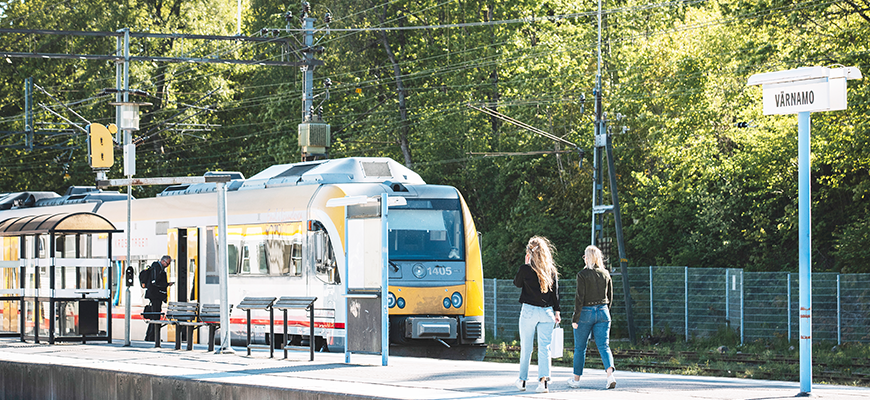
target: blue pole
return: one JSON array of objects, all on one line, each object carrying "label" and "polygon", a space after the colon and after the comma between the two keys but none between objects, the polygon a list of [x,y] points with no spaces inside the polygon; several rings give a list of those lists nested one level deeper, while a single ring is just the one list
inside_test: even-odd
[{"label": "blue pole", "polygon": [[345,265],[344,272],[344,293],[345,297],[341,306],[343,307],[345,318],[345,336],[344,341],[345,363],[349,364],[351,361],[351,353],[349,349],[349,318],[348,295],[350,294],[349,289],[349,267],[350,257],[349,253],[350,249],[349,242],[349,228],[347,206],[344,206],[344,223]]},{"label": "blue pole", "polygon": [[382,234],[381,244],[382,248],[382,280],[381,297],[382,317],[381,342],[382,366],[388,366],[389,340],[389,313],[387,297],[388,293],[389,278],[388,274],[389,264],[388,221],[388,195],[385,193],[381,193],[381,202],[382,210],[381,214],[382,228],[381,232]]},{"label": "blue pole", "polygon": [[798,117],[798,183],[799,191],[798,195],[799,205],[799,271],[800,343],[800,395],[807,396],[811,395],[812,371],[812,359],[811,350],[812,342],[811,271],[811,255],[810,194],[811,190],[810,181],[810,112],[799,112]]}]

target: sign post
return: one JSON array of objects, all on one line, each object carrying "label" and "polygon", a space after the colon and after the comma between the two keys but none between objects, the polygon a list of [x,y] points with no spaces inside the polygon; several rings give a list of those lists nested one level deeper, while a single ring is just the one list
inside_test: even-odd
[{"label": "sign post", "polygon": [[799,396],[810,396],[812,379],[812,354],[811,252],[810,183],[810,113],[816,111],[828,111],[847,109],[846,80],[862,78],[860,71],[855,67],[828,68],[815,66],[753,75],[749,78],[748,85],[762,85],[763,95],[763,115],[790,114],[798,114],[798,165],[799,239],[799,322],[800,386]]}]

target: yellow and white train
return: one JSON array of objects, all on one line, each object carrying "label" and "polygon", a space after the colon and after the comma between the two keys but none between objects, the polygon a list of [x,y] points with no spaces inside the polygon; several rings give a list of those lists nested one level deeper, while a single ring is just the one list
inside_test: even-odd
[{"label": "yellow and white train", "polygon": [[[484,304],[482,264],[477,230],[462,195],[454,187],[426,184],[418,174],[388,158],[344,158],[273,166],[247,179],[237,172],[227,186],[227,205],[229,276],[229,303],[237,305],[246,296],[316,296],[315,343],[320,350],[342,351],[346,337],[343,276],[346,247],[344,207],[326,207],[327,200],[349,196],[402,196],[406,205],[390,207],[388,215],[390,337],[395,349],[423,349],[423,353],[438,355],[445,351],[480,359],[484,345]],[[155,198],[133,199],[131,210],[131,242],[127,244],[125,233],[112,234],[111,252],[113,261],[113,337],[124,338],[123,276],[128,245],[131,253],[130,262],[137,274],[165,253],[174,258],[167,275],[176,284],[169,289],[169,301],[193,301],[216,304],[220,299],[217,261],[217,195],[214,183],[169,186]],[[49,192],[13,193],[0,197],[0,221],[23,216],[87,211],[101,215],[121,230],[127,229],[127,196],[82,187],[62,196]],[[144,337],[146,325],[138,314],[147,301],[137,282],[132,288],[132,339]],[[276,343],[308,341],[308,318],[298,314],[288,324],[289,338],[278,337]],[[235,341],[246,338],[246,314],[240,309],[231,314],[231,336]],[[252,335],[265,341],[269,323],[263,314],[252,317]],[[0,330],[14,330],[12,314],[17,313],[15,302],[3,303],[4,325]],[[4,237],[3,261],[17,260],[16,238]],[[5,288],[15,281],[5,277],[0,282]],[[107,270],[96,279],[107,282]],[[421,324],[432,329],[410,329]],[[284,331],[277,320],[276,333]],[[170,341],[173,334],[163,331]],[[95,240],[106,240],[106,234]]]}]

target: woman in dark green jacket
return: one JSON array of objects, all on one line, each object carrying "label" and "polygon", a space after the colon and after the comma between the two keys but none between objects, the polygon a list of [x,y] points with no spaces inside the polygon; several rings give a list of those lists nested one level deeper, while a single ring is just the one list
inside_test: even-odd
[{"label": "woman in dark green jacket", "polygon": [[609,344],[609,335],[611,323],[610,306],[613,301],[612,281],[609,273],[604,267],[602,252],[595,246],[588,246],[584,252],[585,268],[577,274],[575,305],[572,323],[574,330],[574,361],[573,368],[574,376],[568,379],[568,386],[572,388],[580,387],[579,380],[583,373],[587,344],[590,334],[594,336],[607,376],[606,389],[613,389],[616,385],[616,381],[613,375],[614,367],[614,360]]}]

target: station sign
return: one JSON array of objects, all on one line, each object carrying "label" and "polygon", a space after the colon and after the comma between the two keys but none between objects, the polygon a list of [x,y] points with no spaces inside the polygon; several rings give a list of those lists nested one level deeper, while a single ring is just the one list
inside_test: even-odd
[{"label": "station sign", "polygon": [[753,75],[749,80],[749,85],[762,85],[763,95],[763,115],[794,114],[802,112],[811,112],[843,110],[847,108],[846,84],[847,79],[861,79],[861,72],[855,67],[829,68],[815,66]]}]

